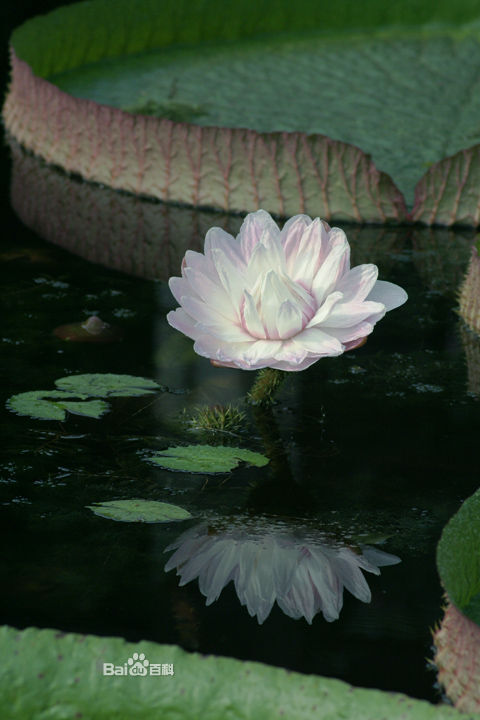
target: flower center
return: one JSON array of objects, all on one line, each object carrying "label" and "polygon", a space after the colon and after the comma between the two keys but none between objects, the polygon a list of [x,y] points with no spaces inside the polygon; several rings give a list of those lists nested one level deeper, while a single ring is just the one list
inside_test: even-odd
[{"label": "flower center", "polygon": [[309,292],[300,285],[284,274],[280,274],[270,269],[259,276],[250,291],[245,293],[245,299],[242,309],[242,325],[252,336],[260,339],[285,340],[299,333],[314,315],[316,311],[316,302]]}]

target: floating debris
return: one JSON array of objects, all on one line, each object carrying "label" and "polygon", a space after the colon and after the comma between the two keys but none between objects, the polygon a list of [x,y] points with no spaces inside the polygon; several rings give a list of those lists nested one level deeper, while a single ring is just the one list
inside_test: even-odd
[{"label": "floating debris", "polygon": [[123,339],[123,332],[118,326],[110,325],[97,316],[93,315],[83,322],[62,325],[54,329],[53,334],[59,338],[67,341],[76,342],[107,343],[119,341]]}]

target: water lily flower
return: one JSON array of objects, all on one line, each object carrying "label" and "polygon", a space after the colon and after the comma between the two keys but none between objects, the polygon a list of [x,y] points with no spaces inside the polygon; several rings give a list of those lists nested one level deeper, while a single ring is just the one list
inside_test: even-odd
[{"label": "water lily flower", "polygon": [[371,599],[371,592],[361,570],[380,575],[379,567],[400,563],[399,557],[365,545],[359,553],[346,546],[316,540],[297,534],[256,531],[235,526],[214,535],[208,525],[202,523],[184,533],[165,550],[177,549],[165,565],[165,572],[177,567],[180,587],[197,578],[207,606],[217,600],[225,586],[233,580],[236,592],[242,605],[246,606],[251,617],[256,616],[260,625],[267,618],[276,602],[286,615],[295,619],[304,617],[309,624],[320,611],[328,622],[338,619],[343,603],[343,588],[347,588],[356,598],[367,604]]},{"label": "water lily flower", "polygon": [[350,268],[350,247],[344,232],[308,215],[297,215],[288,220],[281,231],[268,212],[259,210],[247,215],[236,238],[217,227],[211,228],[206,234],[204,254],[188,250],[182,262],[182,277],[170,277],[169,286],[180,307],[167,315],[169,324],[194,340],[194,351],[220,365],[254,371],[266,367],[287,371],[301,371],[325,356],[337,356],[363,342],[386,312],[399,306],[407,300],[406,292],[395,284],[378,280],[378,268],[371,263]]}]

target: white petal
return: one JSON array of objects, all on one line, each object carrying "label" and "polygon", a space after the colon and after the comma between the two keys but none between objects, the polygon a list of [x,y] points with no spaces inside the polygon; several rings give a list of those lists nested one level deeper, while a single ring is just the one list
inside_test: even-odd
[{"label": "white petal", "polygon": [[209,305],[201,300],[191,296],[181,296],[181,305],[189,315],[197,321],[205,325],[214,325],[225,326],[227,333],[230,327],[236,328],[234,323],[230,320],[230,321],[220,314],[217,309]]},{"label": "white petal", "polygon": [[[192,295],[197,296],[209,305],[215,307],[218,312],[233,321],[238,320],[238,308],[234,307],[232,300],[228,295],[220,283],[216,274],[214,279],[197,270],[187,267],[184,271],[185,278],[193,292],[183,292],[184,295]],[[174,293],[174,294],[178,301],[178,296]],[[181,289],[176,287],[177,292]]]},{"label": "white petal", "polygon": [[406,302],[408,298],[407,293],[398,285],[388,282],[378,280],[369,294],[367,298],[370,301],[379,302],[385,305],[387,312],[398,307]]},{"label": "white petal", "polygon": [[278,226],[268,212],[261,209],[247,215],[241,227],[237,238],[240,242],[242,255],[247,264],[250,259],[251,254],[254,248],[260,240],[264,233],[267,233],[273,237],[279,237],[280,232]]},{"label": "white petal", "polygon": [[167,320],[170,325],[177,330],[178,330],[187,336],[195,340],[202,333],[198,328],[196,321],[189,316],[182,308],[179,308],[174,311],[169,312],[167,315]]},{"label": "white petal", "polygon": [[306,327],[308,328],[313,327],[320,326],[323,322],[329,315],[333,307],[339,302],[343,300],[343,293],[335,291],[335,292],[329,294],[315,314],[309,322]]},{"label": "white petal", "polygon": [[201,253],[187,249],[182,264],[182,275],[185,268],[189,267],[210,276],[215,273],[215,269],[211,260]]},{"label": "white petal", "polygon": [[191,295],[198,298],[199,297],[197,293],[191,286],[187,279],[184,277],[171,277],[168,282],[169,288],[177,302],[181,304],[180,297],[187,295]]},{"label": "white petal", "polygon": [[288,372],[296,372],[301,371],[306,369],[318,361],[319,358],[313,355],[306,355],[302,361],[295,364],[290,363],[287,361],[275,360],[269,363],[268,367],[275,369],[282,370]]},{"label": "white petal", "polygon": [[215,248],[211,250],[211,256],[221,282],[227,294],[230,298],[234,307],[240,308],[244,290],[245,289],[243,275],[239,269],[222,250]]},{"label": "white petal", "polygon": [[[290,339],[282,342],[281,345],[275,353],[275,361],[286,363],[289,365],[288,369],[296,371],[306,358],[308,353],[304,347],[295,341],[296,339]],[[271,365],[271,367],[277,367],[277,365]]]},{"label": "white petal", "polygon": [[363,321],[362,322],[355,324],[351,327],[341,328],[323,328],[325,332],[339,340],[343,344],[366,337],[373,331],[374,326],[371,322]]},{"label": "white petal", "polygon": [[301,239],[306,229],[312,222],[311,218],[306,215],[296,215],[289,219],[284,225],[280,234],[280,239],[283,245],[287,266],[289,273],[295,262],[300,244]]},{"label": "white petal", "polygon": [[265,339],[266,337],[265,331],[254,301],[252,296],[248,291],[244,291],[244,302],[241,314],[243,319],[242,325],[252,338]]},{"label": "white petal", "polygon": [[305,349],[308,353],[312,353],[319,356],[337,356],[343,353],[342,345],[338,339],[319,328],[314,327],[306,329],[297,335],[294,340],[295,344]]},{"label": "white petal", "polygon": [[350,327],[359,323],[365,320],[370,321],[370,318],[375,317],[374,322],[376,322],[384,316],[386,312],[385,306],[380,303],[368,301],[358,302],[354,301],[350,303],[338,303],[333,309],[326,320],[322,324],[322,328],[339,328]]},{"label": "white petal", "polygon": [[370,563],[379,567],[393,565],[400,563],[402,561],[399,557],[389,553],[379,550],[376,548],[368,546],[362,546],[362,556],[367,559]]},{"label": "white petal", "polygon": [[242,362],[242,355],[254,341],[244,342],[225,342],[214,336],[205,332],[200,329],[194,345],[194,349],[196,353],[204,357],[222,362],[235,362],[240,368],[247,364]]},{"label": "white petal", "polygon": [[211,227],[206,234],[204,247],[206,255],[211,254],[212,249],[221,249],[233,263],[245,267],[245,264],[242,253],[240,243],[237,239],[219,227]]},{"label": "white petal", "polygon": [[288,287],[272,269],[263,278],[260,293],[260,307],[259,311],[267,336],[270,338],[278,339],[277,326],[277,316],[281,303],[287,301],[291,298]]},{"label": "white petal", "polygon": [[338,281],[342,274],[347,263],[347,257],[349,253],[349,246],[346,238],[342,241],[341,236],[337,236],[337,240],[322,263],[312,283],[312,292],[319,307],[324,300],[336,287]]},{"label": "white petal", "polygon": [[282,341],[268,340],[257,340],[249,345],[248,349],[243,353],[241,359],[248,364],[257,366],[261,363],[264,363],[264,366],[268,366],[269,361],[271,361],[275,355],[280,349],[282,345]]},{"label": "white petal", "polygon": [[281,303],[276,321],[277,329],[277,337],[281,339],[287,339],[297,334],[302,330],[303,322],[302,323],[303,318],[301,310],[294,304],[288,300]]},{"label": "white petal", "polygon": [[304,231],[300,241],[298,247],[294,262],[289,264],[289,275],[307,289],[311,288],[313,279],[319,268],[322,255],[322,232],[326,240],[326,234],[322,224],[317,217]]},{"label": "white petal", "polygon": [[336,290],[340,291],[344,294],[345,302],[349,302],[354,300],[361,301],[365,300],[377,281],[378,273],[378,267],[372,264],[364,264],[355,267],[343,275],[336,285]]}]

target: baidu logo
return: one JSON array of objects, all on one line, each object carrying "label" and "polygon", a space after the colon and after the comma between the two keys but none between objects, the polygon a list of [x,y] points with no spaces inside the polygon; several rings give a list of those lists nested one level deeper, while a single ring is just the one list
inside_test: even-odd
[{"label": "baidu logo", "polygon": [[169,663],[164,663],[160,664],[152,663],[147,659],[144,653],[140,653],[134,652],[123,665],[115,665],[112,663],[103,663],[103,676],[124,676],[128,675],[133,676],[174,676],[173,664]]}]

